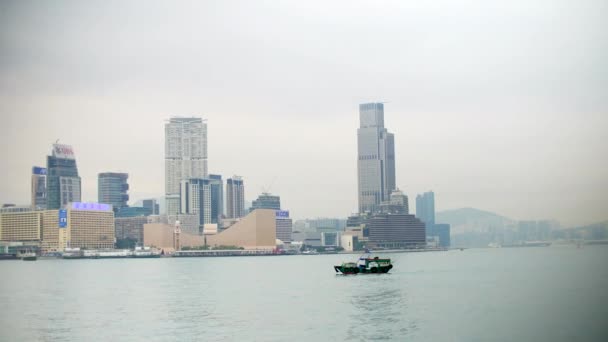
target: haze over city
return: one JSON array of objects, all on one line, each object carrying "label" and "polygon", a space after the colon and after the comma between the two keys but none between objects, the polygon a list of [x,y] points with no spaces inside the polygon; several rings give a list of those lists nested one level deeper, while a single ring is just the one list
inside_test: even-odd
[{"label": "haze over city", "polygon": [[247,2],[226,1],[221,3],[75,2],[38,3],[9,1],[0,3],[0,105],[3,178],[0,182],[0,203],[28,204],[31,166],[43,165],[54,141],[73,145],[82,181],[83,200],[97,201],[97,173],[109,171],[128,172],[132,200],[164,196],[164,122],[172,116],[197,116],[208,120],[209,173],[244,176],[248,202],[265,189],[278,195],[295,218],[324,216],[343,217],[357,210],[357,150],[358,104],[368,102],[385,102],[385,126],[395,135],[396,185],[411,198],[428,189],[436,192],[437,210],[472,207],[493,211],[516,219],[557,219],[566,224],[583,224],[606,219],[603,194],[608,192],[608,163],[605,139],[608,122],[608,42],[604,1],[513,2],[492,4],[479,1],[414,4],[393,1],[376,8],[373,2],[313,2],[271,3],[256,7]]}]

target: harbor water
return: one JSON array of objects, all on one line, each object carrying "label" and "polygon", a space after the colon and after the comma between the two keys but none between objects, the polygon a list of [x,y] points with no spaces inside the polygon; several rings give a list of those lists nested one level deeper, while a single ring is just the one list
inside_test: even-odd
[{"label": "harbor water", "polygon": [[391,258],[395,267],[389,274],[346,276],[335,275],[333,265],[356,259],[357,255],[322,255],[138,259],[5,261],[0,261],[0,341],[362,341],[377,340],[412,341],[608,341],[608,246],[554,246],[549,247],[468,249],[460,251],[382,254]]}]

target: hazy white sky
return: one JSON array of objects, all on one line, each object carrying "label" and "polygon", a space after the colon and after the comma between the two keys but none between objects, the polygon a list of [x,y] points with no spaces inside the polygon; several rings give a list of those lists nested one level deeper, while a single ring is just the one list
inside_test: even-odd
[{"label": "hazy white sky", "polygon": [[31,166],[43,164],[55,139],[74,147],[83,184],[83,200],[96,201],[98,172],[121,171],[129,172],[132,200],[164,195],[164,121],[171,116],[201,116],[209,121],[209,171],[227,177],[237,173],[245,178],[247,200],[252,200],[268,185],[295,218],[323,216],[345,217],[356,210],[356,133],[359,103],[385,100],[385,123],[396,139],[397,185],[408,194],[412,208],[416,193],[435,190],[437,210],[469,206],[492,211],[517,219],[555,218],[569,225],[608,219],[605,195],[608,191],[608,4],[604,1],[477,1],[156,1],[0,1],[0,133],[1,158],[0,203],[29,204]]}]

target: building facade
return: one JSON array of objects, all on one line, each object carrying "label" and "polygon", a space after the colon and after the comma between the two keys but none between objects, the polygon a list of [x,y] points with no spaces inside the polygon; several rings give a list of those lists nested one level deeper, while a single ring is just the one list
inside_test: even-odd
[{"label": "building facade", "polygon": [[46,209],[46,200],[47,196],[46,183],[46,178],[47,170],[46,168],[34,166],[32,169],[31,190],[31,208],[35,210],[42,210]]},{"label": "building facade", "polygon": [[426,243],[426,238],[425,225],[413,215],[401,214],[377,214],[367,219],[366,222],[363,235],[369,239],[369,246],[373,247],[392,248],[417,248],[424,247]]},{"label": "building facade", "polygon": [[143,226],[148,223],[148,218],[145,216],[136,216],[138,217],[133,217],[115,218],[115,233],[116,239],[130,239],[135,240],[139,244],[143,244]]},{"label": "building facade", "polygon": [[450,231],[450,224],[435,224],[429,229],[427,226],[427,236],[432,236],[437,237],[439,242],[439,246],[445,248],[449,248],[451,244]]},{"label": "building facade", "polygon": [[0,241],[11,241],[15,242],[19,241],[23,242],[30,241],[35,241],[39,242],[41,238],[41,234],[42,212],[38,211],[31,211],[27,212],[0,213]]},{"label": "building facade", "polygon": [[142,201],[142,207],[146,208],[151,214],[149,215],[159,215],[159,204],[158,204],[156,199],[147,199]]},{"label": "building facade", "polygon": [[208,179],[191,179],[187,180],[183,180],[180,185],[180,214],[195,214],[199,216],[199,225],[202,226],[206,224],[212,223],[212,200],[211,181]]},{"label": "building facade", "polygon": [[209,177],[210,181],[211,195],[211,223],[219,224],[220,220],[224,217],[224,193],[222,175],[210,174]]},{"label": "building facade", "polygon": [[128,173],[121,173],[107,172],[98,174],[98,203],[102,203],[111,204],[115,211],[121,208],[126,207],[129,199],[128,190],[129,190],[128,177]]},{"label": "building facade", "polygon": [[291,243],[292,239],[293,224],[292,220],[289,216],[289,211],[285,210],[276,210],[276,235],[278,239],[285,243]]},{"label": "building facade", "polygon": [[250,211],[257,209],[268,209],[279,210],[281,209],[280,200],[280,196],[272,195],[268,193],[262,193],[257,199],[253,201],[251,206]]},{"label": "building facade", "polygon": [[67,145],[53,144],[52,156],[47,156],[47,209],[59,209],[66,206],[71,202],[81,202],[81,179],[79,175],[73,150],[71,146]]},{"label": "building facade", "polygon": [[388,132],[384,125],[384,108],[382,103],[366,103],[359,106],[360,125],[358,132],[358,200],[360,213],[369,212],[376,212],[380,204],[384,201],[388,201],[390,193],[395,189],[395,166],[394,135]]},{"label": "building facade", "polygon": [[417,195],[416,200],[416,217],[426,224],[430,229],[435,223],[435,204],[434,193],[431,191],[422,194]]},{"label": "building facade", "polygon": [[173,117],[165,125],[165,190],[167,214],[174,215],[180,213],[180,185],[181,181],[193,178],[206,178],[208,170],[207,149],[207,124],[202,118],[187,118]]},{"label": "building facade", "polygon": [[113,248],[115,240],[114,221],[114,214],[110,205],[105,204],[73,202],[64,209],[26,212],[18,213],[0,213],[0,240],[7,241],[18,241],[37,242],[43,252],[55,252],[62,251],[69,247],[94,249],[105,248]]},{"label": "building facade", "polygon": [[244,216],[245,212],[244,184],[242,178],[238,176],[234,176],[231,178],[227,179],[226,188],[226,198],[227,218],[239,218]]}]

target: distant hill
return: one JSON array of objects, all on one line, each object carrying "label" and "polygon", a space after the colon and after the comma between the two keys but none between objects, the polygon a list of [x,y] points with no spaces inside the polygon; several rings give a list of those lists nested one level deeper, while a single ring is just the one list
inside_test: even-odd
[{"label": "distant hill", "polygon": [[487,231],[488,228],[493,228],[502,229],[507,224],[513,223],[513,220],[495,213],[490,212],[473,208],[463,208],[459,209],[455,209],[437,212],[435,219],[436,223],[449,223],[452,227],[452,233],[460,233],[480,231]]},{"label": "distant hill", "polygon": [[436,219],[435,219],[437,223],[448,223],[454,225],[461,225],[475,221],[483,220],[512,221],[512,220],[508,218],[495,213],[478,209],[472,208],[460,208],[462,209],[457,209],[441,211],[436,213]]}]

